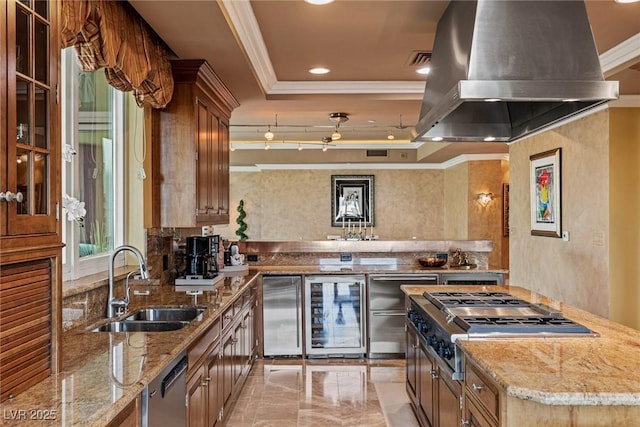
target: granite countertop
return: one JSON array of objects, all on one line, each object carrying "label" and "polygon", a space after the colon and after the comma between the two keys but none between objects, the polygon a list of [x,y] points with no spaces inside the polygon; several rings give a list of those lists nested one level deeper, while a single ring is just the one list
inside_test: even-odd
[{"label": "granite countertop", "polygon": [[[173,286],[160,286],[161,291],[148,301],[148,305],[192,305],[196,304],[207,308],[202,315],[180,330],[168,332],[148,333],[139,332],[125,333],[90,332],[83,326],[63,333],[63,370],[20,394],[13,399],[2,403],[2,426],[103,426],[137,397],[147,384],[151,381],[177,356],[205,331],[208,326],[259,276],[259,272],[250,270],[248,274],[224,278],[224,283],[216,285],[220,292],[208,291],[196,297],[175,291]],[[130,311],[139,307],[130,306]]]},{"label": "granite countertop", "polygon": [[418,265],[400,264],[391,265],[387,264],[353,264],[345,263],[341,265],[336,264],[324,265],[303,265],[281,266],[256,266],[264,275],[283,274],[330,274],[334,273],[339,274],[377,274],[390,273],[397,274],[418,274],[441,273],[497,273],[508,274],[508,270],[497,268],[481,268],[467,269],[452,267],[446,265],[439,268],[424,268]]},{"label": "granite countertop", "polygon": [[[458,345],[465,352],[465,357],[476,363],[510,396],[521,399],[534,401],[549,405],[640,405],[640,371],[637,364],[640,359],[640,331],[611,321],[520,287],[510,286],[486,286],[487,291],[504,291],[531,302],[544,304],[562,312],[564,316],[587,327],[597,333],[600,337],[494,339],[458,341]],[[426,291],[442,291],[442,287],[424,286],[402,286],[406,294],[421,294]],[[466,286],[450,286],[451,290],[472,291],[479,288]]]}]

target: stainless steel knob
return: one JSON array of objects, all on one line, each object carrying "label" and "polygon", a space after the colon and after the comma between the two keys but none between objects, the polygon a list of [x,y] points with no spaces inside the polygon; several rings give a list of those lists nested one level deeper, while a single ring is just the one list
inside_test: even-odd
[{"label": "stainless steel knob", "polygon": [[24,198],[23,194],[20,191],[15,194],[9,191],[5,192],[0,192],[0,201],[4,201],[9,202],[15,201],[19,203],[23,202]]},{"label": "stainless steel knob", "polygon": [[472,383],[472,390],[475,391],[482,391],[485,387],[483,385],[479,385],[474,383],[473,385]]}]

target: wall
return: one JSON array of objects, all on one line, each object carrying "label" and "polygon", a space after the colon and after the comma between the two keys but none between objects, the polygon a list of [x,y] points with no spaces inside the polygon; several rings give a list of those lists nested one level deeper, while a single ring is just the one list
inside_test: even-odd
[{"label": "wall", "polygon": [[215,231],[227,238],[237,240],[235,234],[237,213],[236,208],[240,199],[244,200],[248,236],[250,240],[325,240],[328,235],[340,235],[341,227],[331,227],[331,175],[374,175],[375,233],[385,240],[403,240],[415,238],[419,240],[440,240],[450,237],[445,235],[443,222],[444,204],[443,170],[264,170],[259,172],[233,172],[230,176],[230,202],[231,210],[230,227],[216,226]]},{"label": "wall", "polygon": [[[524,287],[606,317],[609,313],[609,198],[609,111],[599,112],[557,128],[510,145],[510,284]],[[530,199],[529,156],[558,147],[562,148],[561,171],[562,229],[570,232],[570,240],[566,242],[559,238],[530,236]]]},{"label": "wall", "polygon": [[609,159],[610,173],[610,187],[609,198],[610,208],[610,292],[610,319],[640,329],[640,167],[640,108],[615,108],[610,110],[610,155]]},{"label": "wall", "polygon": [[[509,176],[504,174],[504,169],[508,169],[508,160],[493,160],[491,161],[470,161],[452,167],[445,170],[445,213],[444,217],[445,233],[449,238],[464,240],[492,240],[495,248],[489,256],[489,265],[496,266],[508,267],[508,258],[502,254],[508,253],[508,238],[503,236],[502,218],[503,198],[502,194],[504,180]],[[482,193],[493,193],[495,199],[485,207],[476,202],[477,194]]]},{"label": "wall", "polygon": [[[131,245],[141,250],[144,256],[146,247],[146,236],[143,221],[143,180],[138,178],[138,173],[145,158],[145,153],[143,137],[144,110],[138,107],[133,96],[126,96],[126,111],[125,156],[126,172],[125,176],[126,200],[126,209],[125,238],[124,243]],[[137,265],[135,257],[127,252],[128,264]]]}]

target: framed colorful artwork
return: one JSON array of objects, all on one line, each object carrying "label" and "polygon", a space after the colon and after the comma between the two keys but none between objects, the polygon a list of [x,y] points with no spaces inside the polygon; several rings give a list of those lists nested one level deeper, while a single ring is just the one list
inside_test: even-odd
[{"label": "framed colorful artwork", "polygon": [[530,180],[531,192],[531,235],[553,237],[561,238],[561,149],[558,148],[530,156],[530,170],[531,176]]}]

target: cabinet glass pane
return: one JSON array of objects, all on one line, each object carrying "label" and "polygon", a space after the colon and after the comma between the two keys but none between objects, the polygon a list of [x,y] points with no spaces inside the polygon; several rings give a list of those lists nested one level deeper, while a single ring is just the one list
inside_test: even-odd
[{"label": "cabinet glass pane", "polygon": [[47,148],[47,125],[48,111],[47,107],[49,102],[48,97],[48,92],[40,88],[35,88],[35,113],[34,146],[42,148]]},{"label": "cabinet glass pane", "polygon": [[35,0],[35,6],[34,6],[36,13],[37,13],[42,17],[46,19],[49,17],[48,7],[49,1],[47,0]]},{"label": "cabinet glass pane", "polygon": [[16,138],[18,143],[25,144],[30,144],[31,140],[30,141],[29,128],[30,130],[29,111],[30,85],[25,81],[18,79],[16,85]]},{"label": "cabinet glass pane", "polygon": [[35,38],[34,54],[35,76],[36,80],[44,83],[48,83],[48,32],[49,30],[47,25],[39,20],[35,20],[35,30],[34,34]]},{"label": "cabinet glass pane", "polygon": [[48,212],[47,206],[48,206],[48,162],[49,156],[41,153],[36,153],[34,157],[34,195],[33,193],[34,201],[34,214],[47,214]]},{"label": "cabinet glass pane", "polygon": [[30,55],[29,48],[29,16],[23,11],[17,8],[16,13],[16,71],[25,74],[29,75],[29,65],[30,67],[29,59]]},{"label": "cabinet glass pane", "polygon": [[30,181],[30,151],[23,149],[16,149],[16,158],[17,192],[21,192],[23,195],[23,203],[17,203],[17,214],[29,214],[29,194],[28,190]]}]

